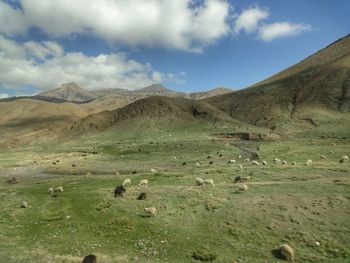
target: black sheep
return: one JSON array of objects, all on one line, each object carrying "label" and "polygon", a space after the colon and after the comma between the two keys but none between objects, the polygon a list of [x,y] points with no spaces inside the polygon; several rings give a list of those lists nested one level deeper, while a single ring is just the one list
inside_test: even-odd
[{"label": "black sheep", "polygon": [[142,200],[146,199],[146,193],[142,192],[142,194],[141,192],[137,199],[138,200]]},{"label": "black sheep", "polygon": [[82,262],[83,263],[97,263],[97,257],[94,255],[87,255],[89,256],[85,256]]},{"label": "black sheep", "polygon": [[114,197],[115,197],[121,196],[121,198],[126,191],[126,188],[123,187],[125,186],[117,186],[114,191]]}]

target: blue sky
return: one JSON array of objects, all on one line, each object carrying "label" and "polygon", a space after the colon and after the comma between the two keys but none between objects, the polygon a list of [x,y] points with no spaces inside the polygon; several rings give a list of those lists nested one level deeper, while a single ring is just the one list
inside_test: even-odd
[{"label": "blue sky", "polygon": [[90,0],[88,7],[85,0],[68,1],[40,0],[0,1],[0,97],[16,95],[25,95],[54,88],[65,82],[74,81],[87,89],[110,88],[121,88],[136,89],[157,82],[175,90],[189,92],[206,90],[221,86],[237,89],[245,88],[274,74],[296,63],[341,37],[350,33],[350,0],[329,1],[323,0],[264,1],[184,0],[173,1],[161,0],[134,1],[116,0]]}]

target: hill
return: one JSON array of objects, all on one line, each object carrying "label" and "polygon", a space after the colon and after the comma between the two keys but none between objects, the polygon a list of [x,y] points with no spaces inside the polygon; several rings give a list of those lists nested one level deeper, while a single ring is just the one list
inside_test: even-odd
[{"label": "hill", "polygon": [[232,90],[224,87],[219,87],[208,91],[202,92],[200,92],[190,93],[189,96],[191,99],[204,99],[220,95],[226,94],[232,92]]},{"label": "hill", "polygon": [[323,123],[331,123],[336,120],[343,114],[349,117],[350,107],[350,36],[346,36],[299,63],[249,88],[220,96],[213,97],[206,100],[207,102],[229,114],[231,116],[255,125],[267,127],[273,129],[281,129],[281,132],[287,132],[295,130],[304,130],[319,126]]},{"label": "hill", "polygon": [[144,127],[151,127],[155,128],[160,127],[165,127],[170,125],[179,126],[186,124],[202,123],[212,125],[228,123],[237,125],[242,123],[232,118],[220,110],[205,102],[192,100],[183,98],[174,98],[159,96],[155,96],[138,100],[119,109],[92,114],[76,122],[71,128],[73,130],[77,132],[89,130],[102,130],[118,124],[118,126],[127,128],[138,127],[145,125]]},{"label": "hill", "polygon": [[84,102],[93,100],[95,98],[93,94],[92,94],[88,91],[82,88],[77,84],[73,82],[69,82],[71,83],[67,83],[63,84],[59,87],[53,90],[45,92],[38,94],[38,96],[43,97],[51,97],[73,102]]}]

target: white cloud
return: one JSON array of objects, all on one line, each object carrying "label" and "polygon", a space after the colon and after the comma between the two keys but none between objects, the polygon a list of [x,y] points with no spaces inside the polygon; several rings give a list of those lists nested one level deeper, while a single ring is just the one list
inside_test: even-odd
[{"label": "white cloud", "polygon": [[11,36],[17,34],[22,34],[27,31],[27,26],[22,10],[13,8],[9,5],[5,3],[0,1],[0,33],[2,33],[8,36]]},{"label": "white cloud", "polygon": [[269,12],[267,9],[263,9],[258,6],[254,7],[250,7],[249,9],[243,10],[241,14],[239,15],[235,21],[234,26],[234,33],[237,34],[241,32],[242,31],[249,33],[253,32],[257,30],[261,21],[269,17]]},{"label": "white cloud", "polygon": [[9,94],[5,93],[0,93],[0,99],[7,98],[9,97]]},{"label": "white cloud", "polygon": [[0,7],[5,11],[0,16],[0,33],[12,34],[21,33],[27,28],[36,27],[53,37],[66,37],[76,34],[91,34],[102,38],[112,43],[135,46],[161,47],[199,52],[204,48],[229,33],[230,29],[227,20],[230,10],[230,6],[227,0],[178,0],[174,1],[166,0],[136,0],[132,1],[122,0],[44,0],[21,0],[22,10],[16,10],[7,4],[1,3]]},{"label": "white cloud", "polygon": [[129,59],[125,53],[119,53],[101,54],[97,56],[87,56],[79,52],[71,52],[66,53],[58,43],[45,41],[40,43],[32,41],[21,44],[0,35],[0,86],[7,87],[16,87],[18,89],[24,86],[32,86],[37,87],[42,90],[52,89],[64,82],[74,81],[86,88],[90,89],[105,88],[122,88],[131,89],[140,88],[152,84],[155,80],[164,81],[169,81],[167,74],[155,71],[149,63],[143,64],[133,60]]},{"label": "white cloud", "polygon": [[274,23],[265,25],[260,28],[259,33],[259,38],[264,41],[268,42],[278,38],[287,37],[298,35],[304,32],[309,31],[311,30],[311,26],[306,24],[297,24],[286,22],[283,22],[279,23]]}]

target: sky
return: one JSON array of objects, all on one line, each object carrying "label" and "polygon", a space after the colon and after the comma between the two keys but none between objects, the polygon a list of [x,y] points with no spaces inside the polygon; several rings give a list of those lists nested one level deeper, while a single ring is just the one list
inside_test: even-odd
[{"label": "sky", "polygon": [[0,98],[15,96],[30,95],[55,88],[66,82],[75,82],[85,89],[116,88],[137,89],[156,83],[178,91],[189,92],[203,91],[222,86],[236,90],[248,87],[296,63],[338,39],[350,33],[350,0],[295,0],[291,1],[271,0],[252,1],[246,0],[69,0],[0,0]]}]

